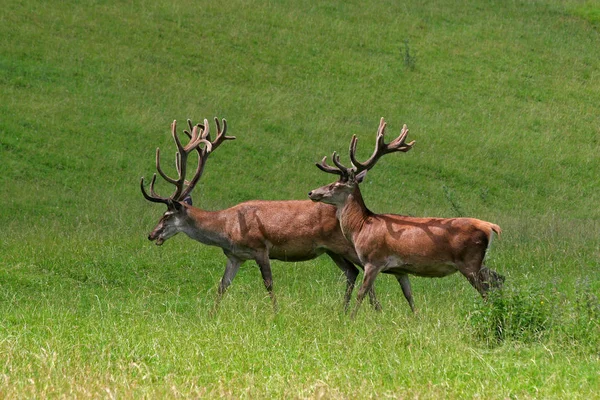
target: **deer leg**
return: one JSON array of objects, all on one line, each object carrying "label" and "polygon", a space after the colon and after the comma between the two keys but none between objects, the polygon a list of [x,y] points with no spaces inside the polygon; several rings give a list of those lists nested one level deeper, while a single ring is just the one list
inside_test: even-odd
[{"label": "deer leg", "polygon": [[224,294],[236,275],[244,261],[232,255],[226,255],[228,260],[227,261],[226,268],[223,276],[220,282],[218,290],[218,294],[213,308],[213,312],[217,312],[216,311]]},{"label": "deer leg", "polygon": [[274,311],[277,312],[277,304],[275,296],[273,290],[273,285],[272,274],[270,265],[270,261],[267,253],[258,255],[255,259],[260,269],[264,284],[268,292],[272,302]]},{"label": "deer leg", "polygon": [[344,309],[346,313],[348,310],[350,300],[359,272],[355,265],[343,257],[335,253],[327,252],[330,257],[335,263],[343,272],[346,278],[346,291],[344,297]]},{"label": "deer leg", "polygon": [[414,304],[412,295],[412,291],[408,275],[406,274],[397,274],[399,275],[395,275],[402,289],[404,296],[409,304],[410,307],[413,313],[415,312]]},{"label": "deer leg", "polygon": [[372,307],[378,312],[382,310],[382,307],[380,303],[376,297],[374,284],[368,292],[369,296],[369,300]]},{"label": "deer leg", "polygon": [[[342,256],[330,252],[326,252],[344,273],[347,281],[347,286],[344,301],[344,309],[346,313],[348,310],[351,297],[359,271],[353,263]],[[376,311],[381,311],[382,307],[376,297],[374,285],[369,292],[370,303]]]},{"label": "deer leg", "polygon": [[363,282],[359,290],[357,297],[357,302],[355,307],[351,315],[351,318],[354,319],[366,294],[372,290],[376,276],[377,276],[381,269],[372,264],[366,264],[364,267],[364,277]]}]

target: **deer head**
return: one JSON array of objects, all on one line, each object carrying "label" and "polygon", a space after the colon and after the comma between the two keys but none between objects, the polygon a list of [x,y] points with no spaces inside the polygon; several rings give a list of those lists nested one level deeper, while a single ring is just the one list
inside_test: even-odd
[{"label": "deer head", "polygon": [[[170,197],[162,197],[155,192],[156,172],[150,183],[150,193],[146,192],[143,176],[141,180],[140,185],[143,196],[149,201],[166,205],[167,209],[152,232],[148,236],[149,240],[156,241],[156,245],[162,245],[166,240],[185,229],[187,216],[187,210],[191,205],[191,198],[190,194],[202,175],[207,158],[223,141],[236,139],[232,136],[226,136],[227,126],[226,119],[222,120],[223,130],[219,121],[216,117],[217,135],[214,141],[211,141],[208,119],[204,119],[204,124],[198,124],[194,126],[190,120],[187,121],[189,130],[183,130],[190,140],[186,146],[182,144],[177,134],[177,126],[174,120],[171,126],[171,133],[177,147],[176,163],[177,178],[171,178],[163,171],[160,165],[160,149],[156,148],[156,169],[163,179],[175,186],[175,190]],[[192,179],[186,181],[187,163],[188,155],[195,150],[198,154],[198,164]]]},{"label": "deer head", "polygon": [[400,135],[395,139],[389,143],[384,143],[384,137],[386,126],[385,119],[381,118],[377,133],[375,149],[372,155],[364,162],[359,162],[355,156],[357,141],[356,134],[352,137],[349,150],[352,167],[347,167],[341,164],[338,153],[333,152],[332,159],[335,166],[331,166],[326,163],[327,157],[324,157],[320,163],[316,163],[317,167],[325,172],[338,175],[339,179],[335,182],[309,192],[310,199],[314,201],[318,201],[338,206],[343,205],[350,194],[352,194],[363,180],[366,175],[367,171],[374,167],[379,158],[386,154],[394,152],[406,152],[410,150],[416,141],[405,142],[408,132],[408,127],[404,125]]}]

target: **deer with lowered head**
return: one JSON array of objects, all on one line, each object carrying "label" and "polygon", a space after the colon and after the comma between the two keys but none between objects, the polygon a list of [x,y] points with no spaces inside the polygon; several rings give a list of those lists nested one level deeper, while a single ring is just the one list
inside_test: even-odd
[{"label": "deer with lowered head", "polygon": [[368,209],[363,200],[359,186],[366,174],[382,155],[394,152],[407,152],[413,147],[414,141],[406,143],[408,130],[405,124],[398,138],[386,144],[384,138],[386,123],[382,117],[378,130],[375,151],[364,163],[356,159],[357,136],[352,137],[349,150],[352,167],[344,167],[335,151],[331,157],[335,166],[327,165],[325,156],[317,166],[322,171],[340,176],[337,181],[309,192],[310,200],[335,205],[341,229],[347,240],[352,243],[364,268],[364,279],[357,296],[357,303],[352,314],[354,318],[366,293],[371,289],[378,274],[383,271],[395,275],[413,312],[415,310],[408,274],[426,277],[443,277],[459,271],[484,298],[489,289],[503,285],[504,277],[484,266],[483,261],[493,233],[500,234],[501,230],[498,225],[474,218],[421,218],[392,214],[375,214]]},{"label": "deer with lowered head", "polygon": [[[192,206],[190,194],[202,176],[207,158],[226,140],[234,140],[234,136],[226,136],[227,122],[223,118],[222,125],[216,117],[217,136],[211,141],[208,120],[194,126],[188,119],[189,130],[184,130],[190,141],[184,146],[178,136],[176,122],[172,122],[171,133],[177,146],[176,161],[177,178],[170,177],[162,169],[160,163],[160,150],[156,149],[156,169],[163,179],[176,186],[171,197],[162,197],[155,192],[156,173],[154,174],[147,193],[142,177],[140,185],[143,196],[149,201],[167,205],[167,210],[147,238],[160,246],[167,240],[180,232],[204,244],[222,248],[227,260],[225,271],[218,288],[217,305],[243,263],[248,260],[254,260],[259,265],[264,284],[276,308],[276,302],[273,287],[270,259],[285,261],[306,261],[326,253],[345,274],[347,285],[344,302],[346,309],[359,271],[355,265],[360,262],[351,244],[344,238],[336,218],[336,208],[330,205],[309,201],[248,201],[221,211],[208,211]],[[198,164],[193,177],[186,181],[187,156],[194,151],[198,153]],[[373,290],[369,290],[371,302],[376,309],[381,309]]]}]

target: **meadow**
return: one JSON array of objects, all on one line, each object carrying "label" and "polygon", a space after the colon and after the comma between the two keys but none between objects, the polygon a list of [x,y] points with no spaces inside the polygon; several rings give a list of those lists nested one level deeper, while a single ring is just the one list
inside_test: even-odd
[{"label": "meadow", "polygon": [[[55,1],[7,0],[0,15],[0,199],[0,398],[384,398],[587,399],[600,397],[600,78],[600,4],[587,0],[343,2],[331,1]],[[215,315],[210,313],[226,260],[219,248],[205,246],[180,234],[158,248],[146,239],[165,207],[147,202],[139,191],[139,178],[155,173],[154,152],[160,146],[169,167],[175,151],[169,127],[173,120],[226,118],[235,141],[226,142],[211,157],[193,196],[195,205],[212,211],[253,199],[307,199],[307,192],[332,180],[313,164],[336,149],[345,161],[351,135],[359,136],[359,157],[370,154],[380,116],[386,118],[390,138],[406,123],[416,144],[412,152],[383,157],[360,188],[371,210],[419,216],[471,216],[498,223],[504,231],[488,252],[487,265],[506,276],[505,289],[485,302],[459,273],[443,279],[411,278],[417,311],[413,316],[395,279],[380,275],[375,286],[384,310],[376,312],[365,303],[354,321],[343,310],[344,277],[327,256],[301,263],[272,262],[279,311],[274,312],[255,263],[245,263]],[[159,181],[156,189],[167,195],[173,188]]]}]

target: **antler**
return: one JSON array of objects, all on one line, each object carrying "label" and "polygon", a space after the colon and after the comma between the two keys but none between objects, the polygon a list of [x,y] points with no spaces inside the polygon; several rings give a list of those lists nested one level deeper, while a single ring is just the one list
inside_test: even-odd
[{"label": "antler", "polygon": [[408,134],[408,127],[404,125],[399,137],[388,144],[384,143],[384,137],[386,125],[384,118],[381,118],[377,133],[376,146],[374,152],[370,158],[363,163],[357,161],[355,154],[356,150],[357,138],[354,134],[350,144],[350,156],[352,167],[349,168],[340,163],[338,154],[335,151],[331,157],[336,167],[331,166],[326,163],[327,157],[324,157],[320,163],[316,163],[316,166],[324,172],[340,175],[342,182],[362,171],[371,169],[380,157],[386,154],[397,151],[406,152],[411,149],[415,142],[406,143],[405,141]]},{"label": "antler", "polygon": [[[213,152],[220,144],[226,140],[233,140],[237,138],[234,136],[226,136],[227,128],[227,122],[224,118],[222,121],[223,125],[223,130],[217,117],[214,118],[217,129],[217,135],[214,141],[211,141],[210,133],[208,127],[204,132],[203,138],[211,142]],[[207,120],[205,120],[205,125],[208,126]],[[185,133],[189,135],[186,131]],[[189,119],[188,122],[189,124]]]},{"label": "antler", "polygon": [[350,146],[350,157],[353,167],[354,173],[371,169],[380,157],[386,154],[394,152],[406,152],[411,149],[415,142],[414,140],[409,143],[405,142],[408,133],[408,129],[405,123],[399,136],[388,144],[384,143],[384,139],[385,129],[387,125],[384,120],[384,118],[381,118],[377,134],[375,150],[374,151],[370,158],[363,163],[357,161],[355,154],[357,141],[356,135],[353,135]]},{"label": "antler", "polygon": [[[147,193],[144,186],[144,178],[142,177],[140,185],[143,194],[146,199],[150,201],[168,204],[171,201],[182,201],[193,189],[202,175],[205,163],[209,154],[217,148],[223,141],[236,139],[232,136],[225,136],[227,128],[226,120],[223,118],[223,131],[221,128],[219,121],[215,118],[218,133],[214,142],[210,142],[210,136],[208,120],[204,118],[204,124],[198,124],[193,126],[191,120],[187,120],[190,131],[184,130],[184,132],[190,139],[187,145],[183,146],[177,134],[176,125],[176,121],[173,121],[171,128],[172,135],[177,147],[176,160],[177,179],[172,178],[165,174],[160,165],[160,151],[157,147],[156,154],[156,167],[159,174],[168,182],[176,186],[175,192],[168,198],[156,194],[154,187],[156,180],[156,174],[154,174],[150,184],[150,194]],[[187,168],[187,156],[195,150],[198,152],[198,164],[192,180],[185,180]],[[199,146],[204,143],[203,147]]]},{"label": "antler", "polygon": [[332,155],[332,159],[336,167],[332,167],[326,163],[327,156],[324,157],[320,163],[316,163],[316,166],[323,171],[329,173],[340,175],[342,180],[347,180],[350,176],[352,169],[344,166],[339,160],[339,156],[336,151]]},{"label": "antler", "polygon": [[[236,140],[235,136],[226,136],[227,128],[227,121],[222,118],[223,127],[221,130],[221,125],[217,117],[214,118],[217,129],[217,135],[214,141],[211,141],[210,136],[210,130],[208,122],[205,118],[204,125],[198,124],[196,127],[192,128],[192,123],[188,118],[188,125],[192,133],[186,130],[184,132],[190,139],[191,142],[193,139],[193,129],[199,126],[202,128],[202,139],[209,142],[211,147],[210,152],[214,151],[222,143],[227,140]],[[184,199],[193,189],[202,175],[206,157],[202,155],[202,151],[200,147],[195,148],[199,154],[199,159],[198,168],[193,178],[189,181],[185,181],[187,187],[179,197],[180,199]]]}]

